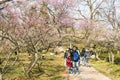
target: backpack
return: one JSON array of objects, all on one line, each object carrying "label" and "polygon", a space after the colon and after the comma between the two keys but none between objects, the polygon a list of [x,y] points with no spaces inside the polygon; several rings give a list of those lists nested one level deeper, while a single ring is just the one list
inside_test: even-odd
[{"label": "backpack", "polygon": [[68,53],[68,52],[67,50],[64,54],[64,58],[67,59]]},{"label": "backpack", "polygon": [[80,56],[80,50],[76,50],[78,53]]},{"label": "backpack", "polygon": [[67,61],[67,66],[70,67],[72,67],[72,61],[70,60],[70,56],[68,57],[66,63]]},{"label": "backpack", "polygon": [[82,58],[85,54],[85,52],[82,52],[80,54]]},{"label": "backpack", "polygon": [[77,61],[76,62],[80,59],[77,51],[74,51],[73,54],[73,61]]}]

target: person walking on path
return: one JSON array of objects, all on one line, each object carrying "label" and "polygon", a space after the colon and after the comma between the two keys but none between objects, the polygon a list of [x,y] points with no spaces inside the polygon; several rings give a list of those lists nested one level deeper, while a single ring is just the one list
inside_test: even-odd
[{"label": "person walking on path", "polygon": [[73,66],[73,73],[72,71],[73,74],[78,73],[79,75],[79,59],[80,59],[79,55],[77,51],[77,49],[74,45],[72,54],[72,58],[73,64],[72,62]]},{"label": "person walking on path", "polygon": [[72,72],[72,63],[70,53],[69,53],[66,61],[68,70],[68,74],[71,74]]},{"label": "person walking on path", "polygon": [[69,51],[69,49],[67,49],[64,54],[65,63],[64,64],[66,68],[67,66],[67,62],[66,62],[68,57]]},{"label": "person walking on path", "polygon": [[83,48],[80,54],[82,62],[82,65],[85,65],[86,63],[85,52],[86,52],[85,48]]},{"label": "person walking on path", "polygon": [[[78,52],[79,58],[80,56],[80,49],[79,51],[78,47],[76,47],[76,51]],[[79,63],[79,67],[80,65],[80,58],[78,62],[79,62],[78,65]]]},{"label": "person walking on path", "polygon": [[87,49],[86,48],[85,56],[86,62],[86,66],[90,67],[90,59],[91,55],[89,50]]}]

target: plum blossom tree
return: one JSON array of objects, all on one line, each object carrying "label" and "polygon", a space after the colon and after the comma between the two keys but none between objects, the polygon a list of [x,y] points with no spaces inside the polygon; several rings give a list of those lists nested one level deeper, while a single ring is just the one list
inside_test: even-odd
[{"label": "plum blossom tree", "polygon": [[[68,22],[70,18],[68,11],[68,10],[71,5],[70,6],[68,5],[72,3],[68,1],[70,1],[71,0],[55,1],[57,0],[51,1],[45,0],[31,1],[33,2],[29,1],[24,0],[24,1],[19,0],[15,0],[11,3],[7,3],[7,7],[6,7],[1,11],[0,18],[0,24],[1,22],[0,28],[0,32],[1,32],[0,36],[3,41],[8,42],[5,44],[10,44],[12,49],[12,52],[8,53],[9,56],[8,57],[5,64],[2,69],[2,73],[4,74],[8,69],[5,68],[9,65],[7,64],[9,62],[11,55],[15,52],[16,57],[15,61],[11,64],[10,65],[13,66],[17,60],[20,64],[21,64],[27,77],[30,77],[30,73],[31,71],[38,61],[40,55],[38,51],[40,50],[38,49],[44,48],[49,49],[51,45],[57,45],[63,38],[63,36],[61,36],[61,27],[68,26],[68,27],[70,26],[71,27],[70,23]],[[23,48],[30,53],[32,58],[30,61],[29,65],[25,66],[24,67],[24,63],[20,60],[19,51],[21,51]],[[71,20],[71,24],[73,24],[73,23]]]},{"label": "plum blossom tree", "polygon": [[96,24],[100,24],[101,20],[101,18],[99,18],[101,13],[99,10],[100,10],[101,6],[105,5],[104,4],[104,0],[77,0],[77,4],[76,5],[75,10],[78,15],[79,16],[74,19],[78,22],[80,22],[79,25],[84,30],[85,31],[81,33],[83,34],[84,32],[84,39],[86,39],[86,43],[89,44],[90,44],[91,40],[91,37],[90,36],[95,29],[93,29],[99,26]]}]

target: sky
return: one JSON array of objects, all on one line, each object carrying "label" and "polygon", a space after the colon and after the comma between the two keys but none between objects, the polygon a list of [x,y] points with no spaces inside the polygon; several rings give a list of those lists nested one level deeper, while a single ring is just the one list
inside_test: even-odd
[{"label": "sky", "polygon": [[[75,5],[75,8],[73,10],[71,10],[71,14],[74,18],[76,18],[76,19],[84,19],[77,10],[81,10],[81,12],[86,18],[90,19],[90,10],[89,10],[89,6],[85,4],[87,4],[85,0],[83,0],[83,2],[81,2],[81,0],[76,0],[77,1],[77,4]],[[115,2],[115,7],[116,7],[116,15],[118,15],[116,16],[118,20],[120,20],[120,15],[119,15],[120,14],[120,0],[116,0],[116,2]],[[111,7],[108,7],[111,6],[112,4],[111,4],[111,1],[113,1],[113,0],[104,0],[104,2],[102,3],[101,8],[103,8],[103,9],[107,9],[107,10]],[[94,4],[93,7],[95,10],[96,6],[98,6],[98,4],[100,4],[102,0],[96,0],[96,2]],[[104,21],[104,22],[101,23],[109,28],[113,28],[108,24],[109,23]],[[99,18],[100,20],[103,20],[105,17],[104,16],[102,17],[99,16]],[[103,15],[103,12],[99,10],[98,11],[101,13],[102,12]],[[95,1],[95,0],[92,0],[92,1]],[[77,25],[79,22],[77,22]],[[112,9],[109,9],[112,10]],[[110,5],[108,6],[108,5]],[[98,17],[98,16],[97,17]]]}]

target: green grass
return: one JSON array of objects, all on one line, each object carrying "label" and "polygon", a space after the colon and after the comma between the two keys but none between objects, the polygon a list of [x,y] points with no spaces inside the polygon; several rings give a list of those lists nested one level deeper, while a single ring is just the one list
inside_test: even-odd
[{"label": "green grass", "polygon": [[[64,64],[63,53],[61,53],[57,55],[51,55],[48,53],[46,54],[42,54],[46,57],[45,58],[44,60],[39,60],[38,62],[43,64],[40,65],[40,69],[39,71],[37,64],[33,69],[31,74],[31,78],[28,79],[24,74],[23,69],[22,71],[22,67],[17,61],[16,64],[14,66],[10,67],[9,68],[9,69],[5,75],[2,77],[6,80],[63,80],[63,78],[62,74],[64,73],[65,69]],[[20,59],[26,64],[24,65],[28,65],[29,61],[30,63],[28,55],[29,54],[23,53],[20,54]],[[12,59],[9,61],[12,62]]]},{"label": "green grass", "polygon": [[100,60],[102,61],[96,61],[92,60],[92,65],[99,71],[109,77],[113,80],[120,80],[120,65],[112,64],[105,61]]},{"label": "green grass", "polygon": [[92,60],[92,63],[95,68],[102,73],[103,73],[109,77],[113,80],[120,80],[120,55],[114,54],[115,56],[114,64],[108,62],[108,53],[106,52],[102,53],[101,53],[99,57],[100,57],[101,60],[97,61],[96,60]]},{"label": "green grass", "polygon": [[43,63],[41,67],[42,70],[44,70],[44,73],[45,74],[41,75],[41,80],[63,80],[63,78],[61,74],[62,74],[63,71],[64,73],[65,68],[63,64],[64,64],[64,62],[62,54],[60,54],[56,56],[51,56],[47,54],[45,62],[44,60],[40,62],[42,62]]}]

